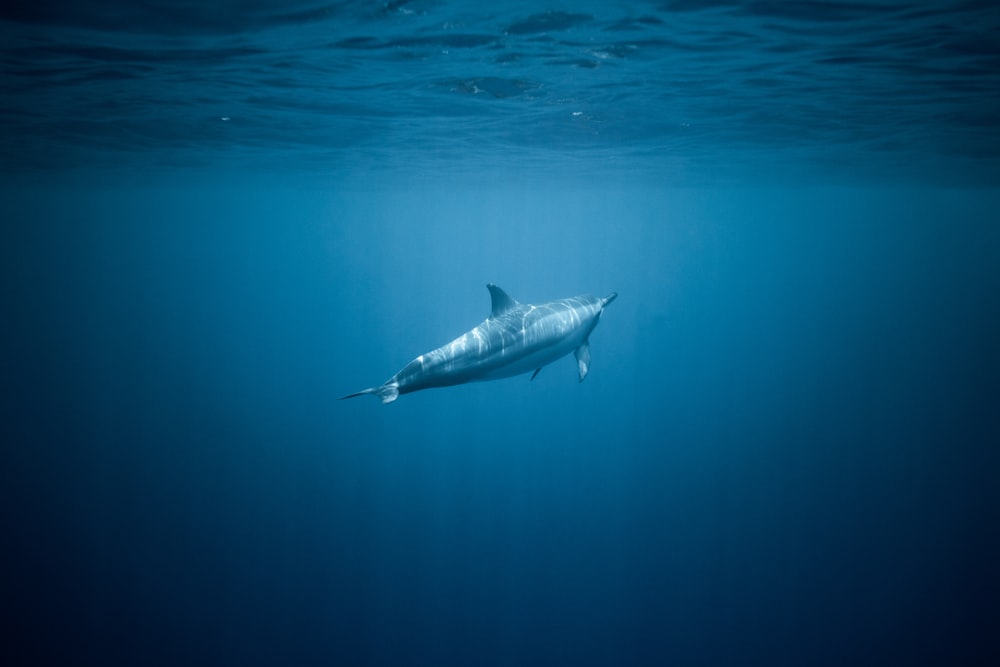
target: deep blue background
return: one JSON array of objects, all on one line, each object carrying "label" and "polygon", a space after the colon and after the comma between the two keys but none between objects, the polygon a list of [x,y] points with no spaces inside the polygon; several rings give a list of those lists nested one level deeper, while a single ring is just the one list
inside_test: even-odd
[{"label": "deep blue background", "polygon": [[[586,193],[527,191],[348,193],[204,187],[156,189],[6,193],[3,207],[25,223],[4,231],[6,300],[4,489],[9,567],[3,598],[21,629],[12,646],[27,653],[125,662],[271,662],[383,664],[839,664],[856,661],[969,661],[989,646],[995,613],[997,385],[997,230],[989,193],[845,190],[786,193],[762,190]],[[579,385],[571,359],[554,364],[529,384],[527,377],[412,394],[387,407],[365,397],[342,403],[336,397],[381,381],[413,356],[476,324],[487,313],[489,279],[526,301],[617,289],[620,293],[592,337],[593,373]]]},{"label": "deep blue background", "polygon": [[[409,3],[9,3],[0,13],[0,372],[4,390],[0,408],[0,602],[4,664],[669,665],[996,664],[998,653],[1000,371],[1000,86],[997,15],[990,2],[908,7],[884,3],[652,2],[413,2]],[[411,359],[474,326],[489,313],[488,281],[526,303],[618,291],[591,337],[592,373],[580,384],[571,357],[522,378],[413,393],[386,407],[372,398],[336,399],[385,380]]]}]

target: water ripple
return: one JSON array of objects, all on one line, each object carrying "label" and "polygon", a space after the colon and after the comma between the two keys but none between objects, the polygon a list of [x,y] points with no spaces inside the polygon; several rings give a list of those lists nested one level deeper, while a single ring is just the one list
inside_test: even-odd
[{"label": "water ripple", "polygon": [[598,172],[609,165],[649,176],[670,172],[752,178],[810,173],[817,179],[877,178],[997,183],[1000,177],[1000,14],[984,1],[913,6],[892,2],[697,2],[693,0],[617,3],[581,2],[544,9],[526,0],[484,6],[470,1],[414,0],[379,4],[312,2],[141,3],[79,2],[61,12],[46,11],[44,4],[16,3],[0,11],[0,120],[5,128],[0,157],[7,171],[130,164],[271,165],[348,171],[373,165],[400,171],[468,171],[472,162],[522,170],[572,169]]}]

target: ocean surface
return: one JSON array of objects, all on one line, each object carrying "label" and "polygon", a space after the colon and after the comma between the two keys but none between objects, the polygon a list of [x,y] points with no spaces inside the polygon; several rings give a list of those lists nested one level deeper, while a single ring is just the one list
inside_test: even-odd
[{"label": "ocean surface", "polygon": [[[994,665],[1000,663],[1000,15],[995,2],[673,2],[405,1],[13,2],[0,7],[0,542],[1,661],[8,665]],[[571,355],[530,376],[414,392],[385,407],[373,398],[336,399],[384,381],[411,360],[475,326],[489,314],[488,282],[526,303],[617,291],[590,339],[591,372],[581,384]]]}]

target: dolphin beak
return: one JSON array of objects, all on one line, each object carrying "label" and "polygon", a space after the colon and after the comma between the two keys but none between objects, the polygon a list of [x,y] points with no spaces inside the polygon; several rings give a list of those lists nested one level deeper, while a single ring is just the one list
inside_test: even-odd
[{"label": "dolphin beak", "polygon": [[605,307],[616,299],[618,296],[617,292],[613,292],[607,296],[603,298],[602,308]]}]

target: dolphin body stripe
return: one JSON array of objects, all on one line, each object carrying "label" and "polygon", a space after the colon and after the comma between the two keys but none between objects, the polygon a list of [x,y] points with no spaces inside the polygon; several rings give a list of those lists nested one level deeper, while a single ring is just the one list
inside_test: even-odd
[{"label": "dolphin body stripe", "polygon": [[605,307],[617,297],[617,292],[602,298],[586,295],[557,300],[535,305],[519,303],[494,284],[488,284],[492,305],[490,316],[479,325],[445,345],[419,356],[380,386],[369,388],[342,398],[371,394],[379,397],[384,405],[395,401],[399,395],[424,389],[511,377],[533,371],[532,380],[544,366],[572,352],[576,354],[580,382],[586,377],[590,366],[589,336],[599,321]]}]

